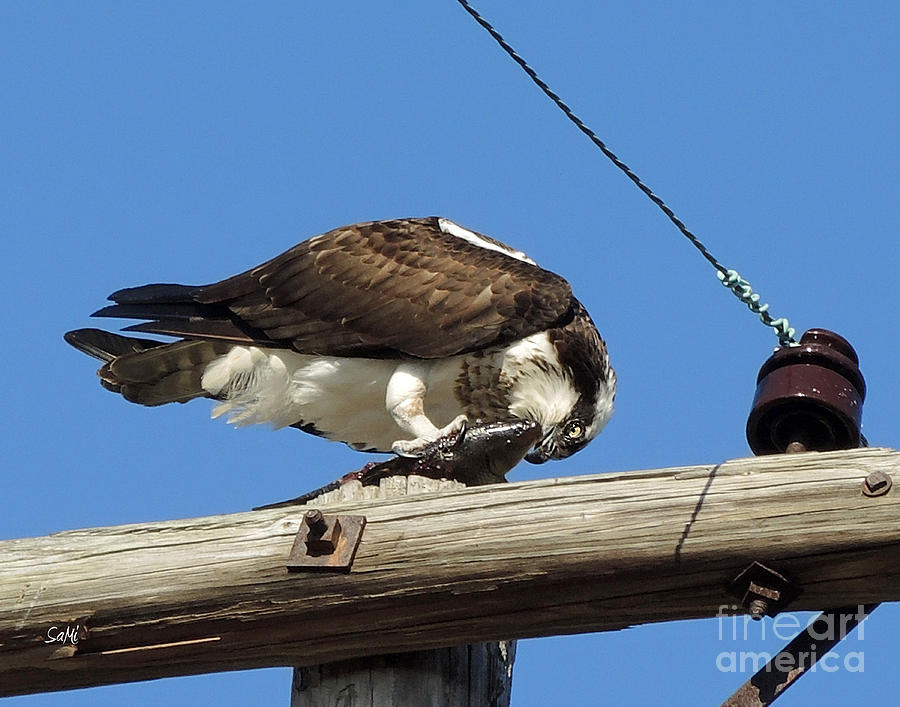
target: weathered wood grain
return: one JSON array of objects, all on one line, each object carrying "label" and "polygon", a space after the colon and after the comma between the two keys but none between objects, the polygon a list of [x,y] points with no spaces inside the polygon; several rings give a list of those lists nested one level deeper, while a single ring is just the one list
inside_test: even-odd
[{"label": "weathered wood grain", "polygon": [[[863,477],[877,469],[893,475],[900,463],[900,453],[886,448],[734,460],[718,465],[598,475],[491,486],[380,501],[347,501],[327,511],[365,514],[369,521],[349,575],[288,574],[283,566],[304,509],[298,507],[185,520],[72,531],[0,543],[0,694],[15,694],[176,675],[278,665],[309,665],[363,656],[501,639],[616,629],[640,623],[712,616],[736,601],[723,588],[749,561],[758,560],[792,576],[804,590],[791,608],[812,609],[900,599],[900,490],[874,499],[861,495]],[[76,645],[44,644],[49,627],[87,623],[91,634]]]},{"label": "weathered wood grain", "polygon": [[[290,707],[382,707],[386,705],[414,705],[422,707],[441,707],[445,705],[465,705],[491,707],[509,707],[516,641],[494,641],[367,657],[293,668]],[[331,504],[368,497],[381,499],[466,488],[461,482],[412,477],[408,478],[383,479],[379,486],[346,485],[317,499],[316,506],[327,513]]]}]

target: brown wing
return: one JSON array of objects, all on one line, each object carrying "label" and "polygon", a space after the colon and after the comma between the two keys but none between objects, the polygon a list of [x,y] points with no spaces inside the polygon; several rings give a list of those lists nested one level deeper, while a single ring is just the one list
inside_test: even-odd
[{"label": "brown wing", "polygon": [[369,222],[340,228],[301,243],[273,259],[246,272],[208,286],[151,285],[115,292],[110,298],[117,303],[96,313],[101,316],[131,317],[155,320],[128,329],[194,338],[208,338],[289,347],[303,353],[355,356],[379,356],[400,353],[421,358],[435,358],[509,342],[542,330],[571,316],[573,301],[570,287],[564,279],[532,264],[443,232],[437,218]]}]

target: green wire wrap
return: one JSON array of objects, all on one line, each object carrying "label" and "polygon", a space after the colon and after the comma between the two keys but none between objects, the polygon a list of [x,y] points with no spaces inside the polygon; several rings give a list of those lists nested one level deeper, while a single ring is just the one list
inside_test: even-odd
[{"label": "green wire wrap", "polygon": [[799,345],[794,338],[795,329],[789,326],[787,318],[773,318],[768,312],[769,304],[760,304],[760,296],[753,292],[752,288],[748,282],[742,278],[736,270],[729,269],[724,272],[717,270],[717,276],[724,286],[731,290],[740,300],[746,304],[751,311],[759,315],[761,321],[767,326],[773,328],[782,346],[795,346]]}]

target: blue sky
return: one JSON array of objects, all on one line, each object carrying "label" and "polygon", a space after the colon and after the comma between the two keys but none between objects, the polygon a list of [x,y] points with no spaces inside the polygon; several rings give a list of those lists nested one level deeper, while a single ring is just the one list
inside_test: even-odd
[{"label": "blue sky", "polygon": [[[115,288],[157,281],[206,283],[245,269],[312,235],[346,223],[388,217],[442,215],[510,243],[569,279],[604,334],[620,378],[616,415],[598,440],[570,461],[513,470],[511,480],[716,462],[749,454],[743,432],[756,374],[776,340],[718,284],[711,269],[647,200],[576,131],[452,0],[439,2],[243,3],[104,2],[74,3],[7,0],[0,5],[0,226],[5,250],[3,467],[4,499],[0,538],[43,535],[57,530],[233,512],[300,493],[361,465],[361,455],[295,431],[237,430],[210,420],[206,402],[161,409],[132,407],[99,387],[92,362],[62,343],[63,331],[91,324],[88,316]],[[893,3],[548,2],[481,0],[478,6],[572,106],[676,211],[726,265],[736,268],[799,330],[821,325],[839,331],[856,346],[869,387],[863,429],[873,444],[897,447],[895,410],[900,391],[895,273],[898,268],[898,93],[900,5]],[[520,642],[512,704],[717,704],[749,675],[717,670],[721,652],[775,650],[784,642],[756,627],[734,642],[710,620],[645,626],[618,632]],[[287,704],[290,678],[287,668],[167,680],[7,700],[8,705]],[[839,652],[864,651],[864,670],[807,675],[779,704],[880,704],[900,687],[893,659],[900,610],[886,605]]]}]

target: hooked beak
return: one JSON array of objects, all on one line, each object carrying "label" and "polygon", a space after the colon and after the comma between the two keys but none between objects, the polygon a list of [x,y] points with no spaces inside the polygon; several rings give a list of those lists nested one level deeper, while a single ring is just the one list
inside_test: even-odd
[{"label": "hooked beak", "polygon": [[542,464],[548,461],[551,457],[553,450],[552,440],[553,430],[551,430],[539,441],[525,457],[526,461],[533,464]]}]

